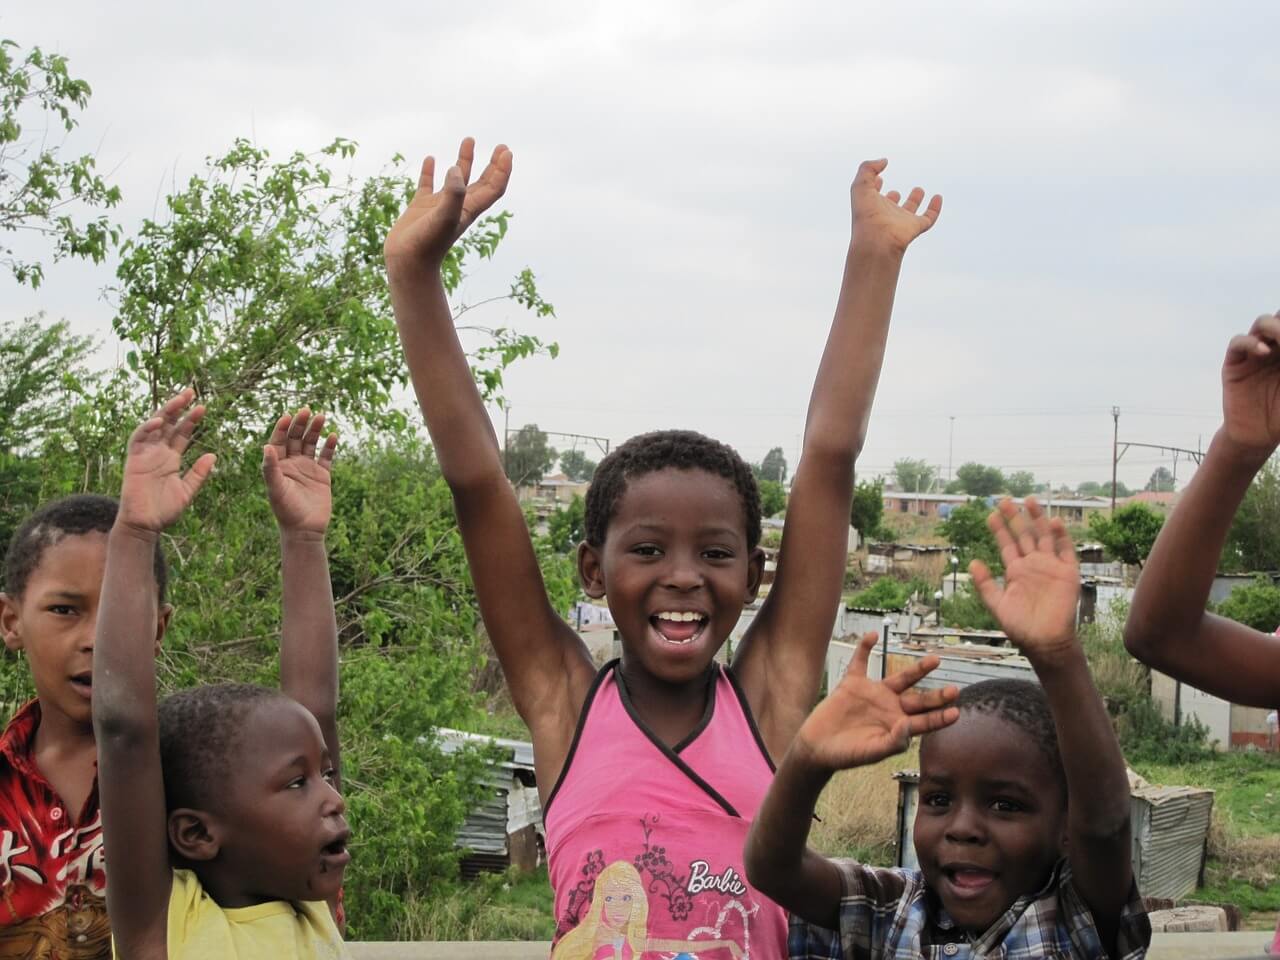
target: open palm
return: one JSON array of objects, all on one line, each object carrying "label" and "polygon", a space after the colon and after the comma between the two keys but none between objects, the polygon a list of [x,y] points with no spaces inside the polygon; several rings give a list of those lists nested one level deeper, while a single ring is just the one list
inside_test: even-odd
[{"label": "open palm", "polygon": [[1011,640],[1031,659],[1042,658],[1047,660],[1060,657],[1075,649],[1075,623],[1079,594],[1079,574],[1073,545],[1060,519],[1048,519],[1036,499],[1028,497],[1025,514],[1006,498],[989,517],[988,524],[996,538],[1005,568],[1005,586],[1001,588],[982,561],[974,561],[970,568],[977,591]]},{"label": "open palm", "polygon": [[439,265],[450,248],[474,221],[503,195],[508,184],[512,168],[512,152],[504,145],[496,146],[490,161],[474,184],[469,182],[474,160],[474,140],[466,137],[461,144],[456,165],[450,168],[439,191],[434,188],[435,159],[430,156],[424,158],[416,191],[410,203],[390,230],[384,245],[384,253],[388,262],[403,260]]},{"label": "open palm", "polygon": [[212,453],[200,456],[187,473],[183,472],[183,456],[205,411],[204,406],[191,407],[195,391],[186,389],[173,397],[152,417],[138,427],[129,438],[118,512],[119,521],[127,526],[141,531],[158,532],[172,524],[189,504],[212,470],[216,458]]},{"label": "open palm", "polygon": [[882,195],[883,175],[888,160],[864,161],[860,166],[851,189],[855,239],[884,243],[898,250],[904,250],[918,236],[932,227],[940,215],[942,204],[942,196],[934,195],[923,212],[919,209],[926,193],[919,187],[912,188],[904,202],[896,189]]},{"label": "open palm", "polygon": [[1224,421],[1226,432],[1233,441],[1243,447],[1257,450],[1267,456],[1280,442],[1280,312],[1257,318],[1248,334],[1237,336],[1230,342],[1222,370]]},{"label": "open palm", "polygon": [[323,534],[329,523],[332,508],[331,469],[338,438],[332,432],[321,445],[320,438],[325,419],[323,414],[313,414],[305,406],[293,414],[286,414],[277,421],[264,452],[262,469],[273,511],[282,529]]},{"label": "open palm", "polygon": [[866,674],[870,652],[877,640],[875,633],[867,633],[860,641],[843,678],[829,696],[818,705],[806,720],[798,736],[814,763],[825,769],[834,770],[874,763],[905,750],[911,737],[949,725],[958,717],[958,711],[948,706],[959,694],[955,687],[923,691],[911,689],[939,665],[938,657],[924,657],[916,664],[879,681],[870,680]]}]

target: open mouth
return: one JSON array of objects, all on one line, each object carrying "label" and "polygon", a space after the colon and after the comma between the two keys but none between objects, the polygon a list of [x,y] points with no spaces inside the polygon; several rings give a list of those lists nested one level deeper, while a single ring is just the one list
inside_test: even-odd
[{"label": "open mouth", "polygon": [[662,611],[650,617],[650,622],[656,632],[666,643],[679,646],[687,645],[695,641],[701,634],[710,620],[706,614],[695,611]]},{"label": "open mouth", "polygon": [[326,872],[332,869],[341,869],[350,861],[351,857],[347,845],[350,835],[349,831],[344,830],[328,843],[321,847],[321,871]]},{"label": "open mouth", "polygon": [[90,670],[70,676],[70,684],[75,691],[87,699],[91,697],[92,691],[92,673]]},{"label": "open mouth", "polygon": [[961,897],[977,897],[987,890],[996,879],[996,873],[987,869],[966,865],[958,865],[949,867],[944,867],[942,871],[953,891]]}]

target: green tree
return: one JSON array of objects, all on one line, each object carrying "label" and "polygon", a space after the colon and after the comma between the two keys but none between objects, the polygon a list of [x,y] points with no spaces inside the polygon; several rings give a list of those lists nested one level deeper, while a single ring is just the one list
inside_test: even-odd
[{"label": "green tree", "polygon": [[567,507],[558,509],[547,518],[547,538],[554,550],[563,553],[573,553],[585,537],[585,499],[580,496],[575,496]]},{"label": "green tree", "polygon": [[1216,605],[1215,612],[1266,633],[1273,633],[1280,625],[1280,589],[1268,577],[1259,577],[1253,583],[1235,588],[1228,597]]},{"label": "green tree", "polygon": [[935,479],[935,471],[924,459],[902,458],[894,462],[893,470],[896,483],[899,489],[906,492],[927,492]]},{"label": "green tree", "polygon": [[767,480],[781,484],[787,479],[787,464],[782,447],[775,447],[770,449],[759,466],[757,473],[760,480]]},{"label": "green tree", "polygon": [[963,629],[984,630],[1000,630],[999,623],[973,589],[969,587],[964,587],[942,601],[940,614],[942,622],[946,625]]},{"label": "green tree", "polygon": [[761,512],[763,517],[773,517],[786,509],[787,499],[785,489],[781,483],[771,480],[763,479],[758,482],[760,491],[761,505]]},{"label": "green tree", "polygon": [[[0,39],[0,233],[28,232],[38,234],[52,243],[55,259],[70,256],[101,262],[109,249],[119,238],[119,228],[109,221],[105,213],[91,213],[117,205],[121,193],[96,172],[95,158],[89,154],[67,158],[48,129],[56,126],[69,133],[77,126],[76,114],[85,108],[92,92],[87,81],[70,76],[65,57],[46,53],[36,46],[24,51],[14,39]],[[38,287],[44,277],[41,262],[24,256],[5,243],[0,243],[0,265],[7,267],[18,282]]]},{"label": "green tree", "polygon": [[858,531],[860,537],[864,540],[878,539],[884,536],[882,529],[883,511],[883,493],[884,483],[883,478],[878,477],[873,480],[860,481],[855,485],[851,505],[850,525]]},{"label": "green tree", "polygon": [[1143,565],[1164,522],[1164,517],[1141,503],[1133,503],[1117,509],[1111,518],[1097,512],[1090,518],[1089,525],[1091,535],[1104,545],[1113,558],[1127,564]]},{"label": "green tree", "polygon": [[991,509],[982,501],[972,500],[967,503],[953,508],[948,516],[939,526],[939,533],[955,548],[962,567],[966,568],[970,561],[975,559],[982,560],[997,576],[1003,569],[994,536],[986,522]]},{"label": "green tree", "polygon": [[[1005,484],[1007,492],[1013,497],[1024,497],[1033,492],[1036,486],[1036,482],[1032,473],[1028,471],[1017,471],[1007,475]],[[1053,491],[1047,491],[1050,495]]]},{"label": "green tree", "polygon": [[584,452],[574,449],[561,452],[559,456],[560,468],[568,478],[577,482],[583,482],[591,480],[597,467],[597,463],[587,458]]},{"label": "green tree", "polygon": [[956,470],[956,475],[961,491],[975,497],[984,497],[993,495],[1005,489],[1006,482],[1002,473],[998,468],[968,461]]},{"label": "green tree", "polygon": [[1234,517],[1222,555],[1222,568],[1231,571],[1251,571],[1280,570],[1280,465],[1273,457],[1256,475]]},{"label": "green tree", "polygon": [[1144,488],[1145,491],[1162,492],[1172,492],[1174,489],[1174,478],[1170,470],[1163,466],[1159,466],[1152,474]]},{"label": "green tree", "polygon": [[527,424],[509,436],[504,454],[507,476],[515,486],[533,485],[539,482],[557,458],[556,450],[548,445],[546,433],[535,424]]},{"label": "green tree", "polygon": [[[1111,497],[1111,481],[1106,481],[1086,481],[1078,485],[1077,492],[1080,496],[1089,497]],[[1126,498],[1132,495],[1132,491],[1122,482],[1118,481],[1116,492],[1117,498]]]}]

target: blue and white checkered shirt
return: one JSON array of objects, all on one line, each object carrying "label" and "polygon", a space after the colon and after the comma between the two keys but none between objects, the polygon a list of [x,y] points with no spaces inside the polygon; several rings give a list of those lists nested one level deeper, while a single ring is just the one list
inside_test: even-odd
[{"label": "blue and white checkered shirt", "polygon": [[981,936],[971,936],[960,929],[927,886],[921,872],[914,870],[873,868],[848,860],[833,860],[841,874],[844,891],[839,910],[839,930],[829,930],[791,916],[788,946],[791,960],[995,960],[1031,960],[1035,958],[1071,958],[1075,960],[1138,960],[1146,955],[1152,932],[1135,883],[1121,917],[1114,956],[1102,944],[1088,907],[1073,888],[1068,862],[1060,861],[1046,885],[1036,893],[1022,896]]}]

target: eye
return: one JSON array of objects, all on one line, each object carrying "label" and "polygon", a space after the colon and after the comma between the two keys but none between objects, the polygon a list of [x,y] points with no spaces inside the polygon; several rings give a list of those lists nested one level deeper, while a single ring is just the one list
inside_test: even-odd
[{"label": "eye", "polygon": [[299,776],[290,781],[286,785],[286,789],[291,790],[301,789],[305,786],[306,780],[306,776]]},{"label": "eye", "polygon": [[1005,813],[1014,813],[1023,811],[1025,809],[1024,805],[1014,800],[1007,798],[997,798],[991,803],[992,808],[998,812]]},{"label": "eye", "polygon": [[54,604],[46,608],[52,613],[58,616],[68,616],[72,615],[77,611],[74,607],[68,604]]},{"label": "eye", "polygon": [[623,899],[624,904],[626,902],[630,902],[632,898],[631,895],[624,895],[622,899]]},{"label": "eye", "polygon": [[605,900],[606,903],[611,903],[613,900],[613,896],[611,895],[606,895]]},{"label": "eye", "polygon": [[704,555],[707,559],[715,561],[732,559],[733,555],[731,552],[722,548],[712,548],[704,551]]},{"label": "eye", "polygon": [[325,770],[322,775],[324,780],[330,785],[334,785],[337,779],[337,771],[332,767]]},{"label": "eye", "polygon": [[660,549],[656,546],[652,544],[640,544],[633,547],[631,552],[637,555],[645,557],[656,557],[661,555]]},{"label": "eye", "polygon": [[948,794],[941,792],[933,792],[925,795],[921,798],[921,802],[924,806],[938,808],[944,808],[949,806],[950,798]]}]

